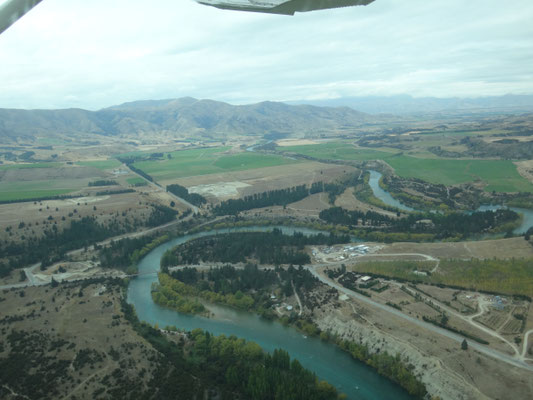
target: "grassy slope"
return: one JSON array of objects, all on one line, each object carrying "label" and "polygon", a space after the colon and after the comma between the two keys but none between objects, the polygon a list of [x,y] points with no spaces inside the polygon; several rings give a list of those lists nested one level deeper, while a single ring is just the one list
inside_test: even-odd
[{"label": "grassy slope", "polygon": [[144,161],[135,163],[134,166],[142,170],[152,176],[157,180],[167,180],[184,177],[232,171],[236,171],[267,167],[294,163],[296,161],[278,156],[265,155],[253,153],[221,154],[229,148],[223,147],[221,148],[199,149],[179,151],[170,153],[172,158],[159,161]]}]

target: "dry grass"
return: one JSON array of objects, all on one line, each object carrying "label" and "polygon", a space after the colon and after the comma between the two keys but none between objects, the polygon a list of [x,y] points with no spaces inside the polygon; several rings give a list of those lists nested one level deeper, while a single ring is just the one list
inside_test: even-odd
[{"label": "dry grass", "polygon": [[[55,288],[44,286],[2,292],[2,307],[0,311],[1,330],[0,340],[4,345],[0,353],[0,358],[8,357],[13,350],[9,344],[8,336],[14,331],[23,332],[25,338],[37,335],[41,338],[37,347],[25,348],[34,357],[41,355],[44,361],[30,369],[22,370],[17,380],[25,380],[30,374],[54,376],[53,381],[45,383],[56,389],[58,394],[84,399],[95,398],[95,391],[120,388],[125,395],[137,384],[142,389],[151,377],[155,366],[149,359],[157,359],[158,355],[146,342],[133,331],[120,309],[121,288],[115,285],[99,283],[89,285],[83,288],[77,284],[61,285]],[[16,383],[10,382],[11,388],[23,396],[30,387],[16,387]],[[65,368],[57,362],[65,359],[71,364]],[[119,383],[118,375],[126,380]],[[37,380],[36,385],[44,384]],[[145,368],[146,374],[140,373]]]},{"label": "dry grass", "polygon": [[447,243],[408,243],[400,242],[387,245],[379,252],[384,254],[391,253],[418,253],[430,255],[437,258],[446,259],[464,259],[477,258],[481,259],[494,258],[526,258],[533,257],[533,247],[521,237],[515,238],[478,241],[455,242]]},{"label": "dry grass", "polygon": [[[354,167],[326,164],[315,162],[302,162],[283,166],[269,167],[243,171],[239,171],[197,176],[165,181],[160,182],[163,186],[175,183],[188,187],[207,185],[233,184],[239,182],[241,187],[236,187],[237,193],[233,197],[243,196],[262,192],[290,187],[305,184],[310,185],[314,182],[322,181],[327,182],[335,181],[344,175],[355,171]],[[218,199],[220,200],[228,197],[224,196]]]}]

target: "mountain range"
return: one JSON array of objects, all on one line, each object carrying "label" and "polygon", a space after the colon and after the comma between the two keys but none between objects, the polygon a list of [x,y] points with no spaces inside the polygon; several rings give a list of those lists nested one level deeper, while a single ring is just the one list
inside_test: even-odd
[{"label": "mountain range", "polygon": [[41,110],[0,109],[0,143],[11,144],[33,141],[37,138],[71,138],[94,139],[94,135],[135,139],[186,138],[224,140],[232,136],[263,136],[269,138],[293,137],[347,134],[357,131],[369,132],[378,126],[403,124],[414,115],[437,120],[443,115],[459,115],[470,118],[487,114],[519,114],[533,111],[533,96],[508,95],[473,99],[449,98],[415,98],[408,96],[376,97],[352,97],[318,101],[285,103],[277,102],[264,102],[246,105],[236,105],[210,100],[200,100],[189,97],[177,99],[135,101],[94,111],[79,109]]},{"label": "mountain range", "polygon": [[32,140],[38,137],[50,137],[66,135],[72,137],[83,135],[127,136],[131,137],[138,136],[160,135],[180,137],[216,138],[220,139],[233,135],[271,135],[280,137],[300,133],[340,132],[390,118],[385,116],[376,117],[347,107],[319,107],[311,105],[291,105],[275,102],[264,102],[248,105],[232,105],[211,100],[199,100],[189,97],[180,99],[137,101],[123,104],[95,111],[79,109],[42,110],[0,109],[0,142],[11,143],[23,140]]}]

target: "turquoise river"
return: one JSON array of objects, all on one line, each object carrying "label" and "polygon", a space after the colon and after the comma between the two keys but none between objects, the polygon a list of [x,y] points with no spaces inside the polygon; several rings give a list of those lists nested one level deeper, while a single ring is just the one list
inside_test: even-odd
[{"label": "turquoise river", "polygon": [[[379,400],[405,400],[413,398],[402,388],[378,374],[371,368],[355,360],[334,345],[324,342],[317,338],[305,337],[294,328],[284,326],[280,323],[265,320],[251,313],[237,311],[226,307],[210,306],[215,312],[215,318],[186,315],[161,307],[154,303],[151,297],[151,286],[157,279],[161,258],[165,251],[172,247],[198,237],[229,232],[229,230],[219,230],[176,238],[156,248],[144,257],[139,264],[139,276],[131,280],[128,289],[128,302],[134,305],[140,320],[163,327],[173,325],[181,329],[188,330],[199,328],[206,330],[216,335],[232,335],[256,342],[267,351],[272,351],[277,348],[285,349],[304,366],[317,374],[319,378],[329,382],[350,399]],[[319,232],[303,228],[278,227],[289,235],[296,231],[311,234]],[[237,231],[262,231],[274,228],[252,227],[239,229]]]}]

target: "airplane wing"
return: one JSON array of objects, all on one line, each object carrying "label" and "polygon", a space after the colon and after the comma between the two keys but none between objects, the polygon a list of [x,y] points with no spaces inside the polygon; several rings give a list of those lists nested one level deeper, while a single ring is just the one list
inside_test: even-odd
[{"label": "airplane wing", "polygon": [[0,6],[0,34],[8,28],[20,18],[29,11],[35,6],[43,0],[6,0]]},{"label": "airplane wing", "polygon": [[[277,14],[292,15],[296,12],[302,12],[325,9],[362,5],[368,5],[375,0],[194,0],[198,3],[223,9],[244,11],[248,11]],[[5,0],[0,5],[0,34],[25,14],[43,0]]]},{"label": "airplane wing", "polygon": [[303,12],[326,9],[362,5],[368,5],[375,0],[194,0],[198,3],[211,6],[222,9],[257,12],[288,15],[293,15],[297,12]]}]

